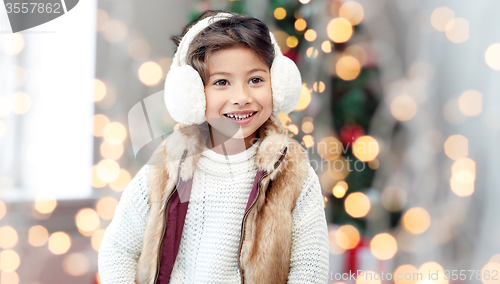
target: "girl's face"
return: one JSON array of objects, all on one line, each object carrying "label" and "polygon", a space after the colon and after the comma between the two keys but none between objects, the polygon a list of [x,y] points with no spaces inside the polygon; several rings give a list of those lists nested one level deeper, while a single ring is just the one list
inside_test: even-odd
[{"label": "girl's face", "polygon": [[[257,129],[270,117],[272,110],[272,96],[270,72],[269,68],[256,54],[252,49],[243,46],[229,48],[217,51],[207,58],[207,62],[209,73],[209,78],[205,87],[206,103],[206,118],[209,124],[227,139],[234,138],[249,140],[257,137]],[[229,117],[233,115],[246,116],[253,113],[251,117],[239,120]]]}]

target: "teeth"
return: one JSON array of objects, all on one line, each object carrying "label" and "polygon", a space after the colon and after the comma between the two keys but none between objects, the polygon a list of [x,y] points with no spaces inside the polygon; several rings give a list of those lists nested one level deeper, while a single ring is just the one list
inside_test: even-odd
[{"label": "teeth", "polygon": [[241,120],[249,117],[253,115],[253,113],[250,114],[241,116],[239,115],[228,114],[225,116],[232,118],[236,120]]}]

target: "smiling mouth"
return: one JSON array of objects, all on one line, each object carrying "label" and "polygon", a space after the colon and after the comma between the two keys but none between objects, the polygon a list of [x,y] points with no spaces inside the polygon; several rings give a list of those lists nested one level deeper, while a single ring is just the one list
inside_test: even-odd
[{"label": "smiling mouth", "polygon": [[258,112],[254,112],[249,115],[241,116],[236,116],[225,114],[223,115],[231,119],[236,120],[243,120],[247,118],[252,117],[256,113]]}]

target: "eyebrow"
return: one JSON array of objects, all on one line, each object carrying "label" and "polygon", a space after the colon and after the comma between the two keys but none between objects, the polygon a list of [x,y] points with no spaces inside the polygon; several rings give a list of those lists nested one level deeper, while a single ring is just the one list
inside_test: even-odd
[{"label": "eyebrow", "polygon": [[[222,72],[223,71],[219,72],[216,72],[209,75],[211,77],[215,75],[219,75],[230,76],[231,74],[227,72]],[[248,74],[259,71],[265,72],[267,71],[261,68],[255,68],[251,70],[246,73]]]}]

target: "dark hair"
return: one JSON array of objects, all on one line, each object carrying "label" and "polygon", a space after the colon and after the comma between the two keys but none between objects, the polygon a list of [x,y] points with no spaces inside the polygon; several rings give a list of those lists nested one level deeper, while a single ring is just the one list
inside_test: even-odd
[{"label": "dark hair", "polygon": [[208,10],[201,14],[201,16],[186,26],[181,35],[170,37],[178,47],[182,38],[192,26],[202,19],[213,16],[221,12],[233,14],[234,16],[211,24],[194,38],[189,47],[186,60],[187,64],[193,67],[200,75],[204,84],[206,85],[209,77],[206,61],[209,55],[216,51],[232,47],[245,46],[251,48],[256,54],[260,58],[267,64],[270,69],[274,58],[274,47],[271,40],[267,26],[261,21],[255,18],[241,15],[235,13],[218,10]]}]

